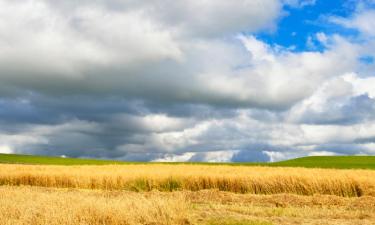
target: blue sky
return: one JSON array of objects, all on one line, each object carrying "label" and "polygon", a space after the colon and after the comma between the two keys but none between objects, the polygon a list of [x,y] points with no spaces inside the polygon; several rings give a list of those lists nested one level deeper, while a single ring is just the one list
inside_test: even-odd
[{"label": "blue sky", "polygon": [[[314,37],[317,33],[322,32],[328,35],[337,34],[348,36],[354,36],[359,33],[354,29],[348,29],[330,22],[328,18],[333,16],[338,17],[350,17],[356,10],[358,6],[355,1],[341,0],[329,1],[317,0],[314,4],[305,6],[301,8],[299,7],[293,7],[288,5],[284,6],[285,15],[281,17],[274,32],[267,31],[257,34],[258,38],[270,44],[279,45],[286,47],[294,47],[296,51],[317,50],[312,48],[308,44],[308,37]],[[318,50],[323,50],[324,46],[315,43]],[[370,3],[367,7],[371,7]]]},{"label": "blue sky", "polygon": [[114,159],[136,161],[208,161],[212,162],[253,161],[274,161],[309,155],[375,155],[375,2],[371,0],[356,1],[290,0],[244,0],[238,1],[216,0],[195,1],[187,0],[118,0],[78,1],[28,0],[22,1],[0,0],[0,153],[14,153]]}]

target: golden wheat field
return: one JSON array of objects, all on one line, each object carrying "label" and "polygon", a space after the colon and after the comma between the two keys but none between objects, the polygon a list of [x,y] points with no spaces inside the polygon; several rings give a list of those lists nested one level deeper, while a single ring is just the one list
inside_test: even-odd
[{"label": "golden wheat field", "polygon": [[292,168],[253,167],[220,165],[147,164],[131,165],[77,166],[54,166],[1,164],[0,169],[0,225],[52,225],[56,224],[73,225],[117,225],[128,224],[162,225],[185,224],[222,225],[318,224],[375,224],[375,170],[347,170]]},{"label": "golden wheat field", "polygon": [[87,166],[57,166],[35,165],[19,165],[1,164],[0,169],[0,185],[25,185],[49,187],[113,190],[146,191],[155,190],[164,191],[187,190],[195,191],[206,189],[215,189],[237,193],[266,194],[288,193],[304,195],[327,194],[348,197],[367,195],[375,196],[375,171],[369,170],[346,170],[324,169],[290,168],[255,167],[219,165],[215,166],[209,165],[174,165],[162,164]]}]

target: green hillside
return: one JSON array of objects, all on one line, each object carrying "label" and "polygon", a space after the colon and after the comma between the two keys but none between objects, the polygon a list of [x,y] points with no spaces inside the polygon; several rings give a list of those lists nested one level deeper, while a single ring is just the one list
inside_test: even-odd
[{"label": "green hillside", "polygon": [[[274,163],[187,163],[190,164],[218,165],[259,166],[286,167],[296,167],[319,168],[327,168],[350,169],[375,169],[375,156],[313,156],[311,157],[306,157],[293,159]],[[59,165],[98,165],[121,164],[136,164],[142,162],[130,162],[107,160],[88,159],[68,158],[55,157],[26,155],[8,154],[0,154],[0,163],[25,164]],[[180,164],[178,163],[165,163],[168,164]]]},{"label": "green hillside", "polygon": [[312,156],[310,157],[306,157],[293,159],[274,163],[272,163],[272,166],[278,166],[297,167],[320,168],[328,168],[351,169],[375,169],[375,156]]},{"label": "green hillside", "polygon": [[40,156],[25,155],[11,154],[0,154],[0,163],[19,164],[32,164],[55,165],[97,165],[120,164],[125,164],[125,162],[118,161],[104,160],[89,159],[67,158],[58,157]]}]

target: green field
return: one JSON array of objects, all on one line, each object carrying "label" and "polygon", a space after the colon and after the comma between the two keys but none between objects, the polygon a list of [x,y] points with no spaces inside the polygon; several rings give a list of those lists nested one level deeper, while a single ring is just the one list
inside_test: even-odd
[{"label": "green field", "polygon": [[[306,157],[293,159],[274,163],[188,163],[191,164],[198,164],[217,165],[217,164],[224,165],[260,166],[285,167],[296,167],[319,168],[355,169],[375,169],[375,156],[312,156],[310,157]],[[30,164],[57,165],[98,165],[121,164],[141,164],[145,162],[129,162],[109,160],[86,159],[53,157],[25,155],[9,154],[0,154],[0,163]],[[174,163],[165,163],[168,164],[176,164]]]},{"label": "green field", "polygon": [[272,166],[278,166],[297,167],[320,168],[326,168],[349,169],[375,169],[375,156],[312,156],[310,157],[306,157],[293,159],[279,162],[275,163],[272,163]]},{"label": "green field", "polygon": [[23,155],[15,154],[0,154],[0,163],[31,164],[54,165],[97,165],[120,164],[127,164],[126,162],[106,160],[87,159],[71,158],[54,157],[44,156]]}]

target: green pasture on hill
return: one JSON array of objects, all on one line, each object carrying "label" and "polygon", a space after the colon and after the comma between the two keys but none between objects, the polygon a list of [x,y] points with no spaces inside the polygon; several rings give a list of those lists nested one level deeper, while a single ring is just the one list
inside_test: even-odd
[{"label": "green pasture on hill", "polygon": [[[375,169],[375,156],[313,156],[307,157],[293,159],[279,162],[269,163],[189,163],[187,164],[220,165],[243,166],[261,166],[284,167],[296,167],[319,168],[355,169]],[[0,154],[0,163],[17,164],[30,164],[53,165],[99,165],[122,164],[144,164],[147,162],[129,162],[109,160],[88,159],[55,157],[45,156],[20,155],[16,154]],[[167,164],[183,164],[181,163],[164,163]]]}]

